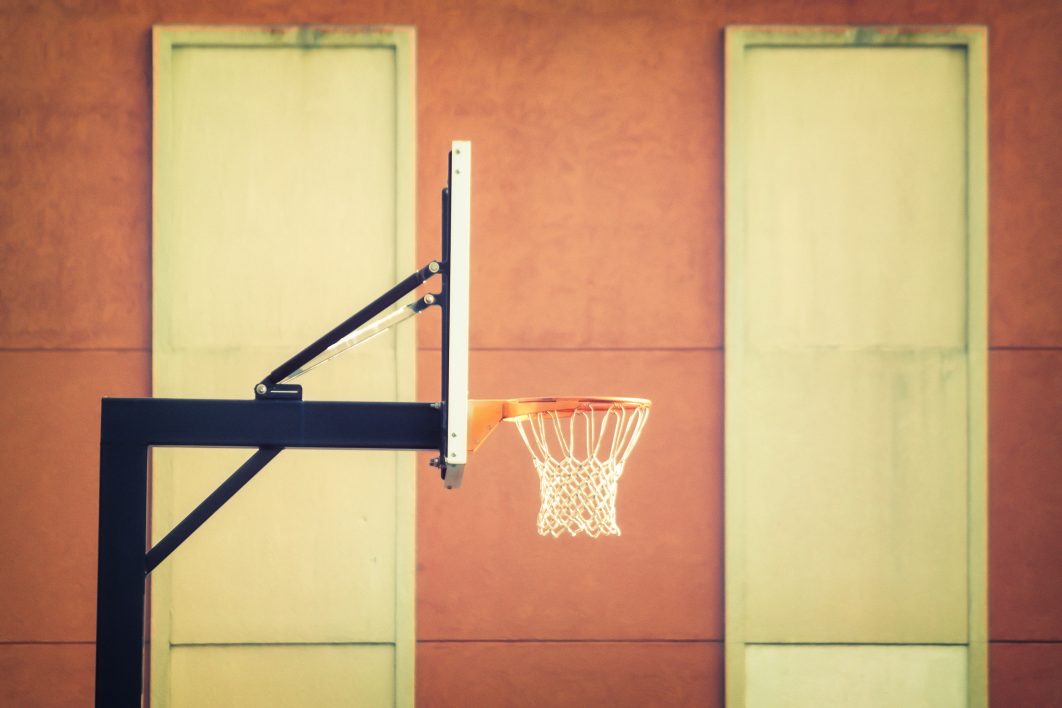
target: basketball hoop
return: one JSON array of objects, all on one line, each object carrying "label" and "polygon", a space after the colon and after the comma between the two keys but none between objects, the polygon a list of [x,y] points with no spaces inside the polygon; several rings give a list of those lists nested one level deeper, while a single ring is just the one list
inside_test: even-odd
[{"label": "basketball hoop", "polygon": [[558,537],[565,532],[573,536],[584,533],[593,538],[621,533],[616,521],[616,499],[619,478],[647,420],[651,403],[647,399],[596,397],[557,397],[553,398],[527,398],[498,401],[472,401],[471,441],[477,446],[502,419],[514,423],[530,453],[539,478],[541,503],[537,523],[538,534]]}]

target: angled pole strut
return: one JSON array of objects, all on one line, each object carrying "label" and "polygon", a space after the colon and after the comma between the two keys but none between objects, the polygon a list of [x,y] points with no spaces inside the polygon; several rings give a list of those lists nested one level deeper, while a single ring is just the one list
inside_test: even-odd
[{"label": "angled pole strut", "polygon": [[277,397],[301,397],[301,389],[294,391],[294,387],[277,389],[283,382],[340,340],[364,325],[429,279],[443,270],[443,265],[436,261],[431,262],[401,281],[360,310],[342,322],[275,369],[255,386],[255,394],[257,398]]},{"label": "angled pole strut", "polygon": [[258,472],[281,452],[282,448],[260,448],[214,491],[180,522],[145,555],[145,574],[149,574],[223,505],[254,477]]}]

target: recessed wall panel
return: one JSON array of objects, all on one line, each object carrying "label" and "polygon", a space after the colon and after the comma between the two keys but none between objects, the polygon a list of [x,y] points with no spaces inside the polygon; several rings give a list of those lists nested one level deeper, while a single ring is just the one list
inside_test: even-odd
[{"label": "recessed wall panel", "polygon": [[394,236],[396,225],[396,85],[393,48],[180,47],[173,50],[171,90],[173,131],[168,140],[171,179],[165,198],[172,232],[185,238],[156,240],[155,267],[173,302],[164,306],[165,318],[155,322],[155,346],[174,349],[286,347],[296,351],[394,283],[397,270]]},{"label": "recessed wall panel", "polygon": [[351,706],[369,706],[384,708],[395,705],[392,689],[394,678],[394,648],[389,646],[342,646],[274,647],[252,646],[230,647],[196,646],[175,648],[173,652],[173,674],[174,688],[171,705],[175,708],[200,708],[204,706],[225,706],[229,708],[259,708],[263,706],[312,706],[324,708],[339,708]]},{"label": "recessed wall panel", "polygon": [[963,642],[966,638],[966,495],[966,359],[960,352],[870,351],[860,352],[776,352],[747,354],[746,539],[747,546],[746,629],[749,642]]},{"label": "recessed wall panel", "polygon": [[[252,399],[254,385],[270,371],[413,271],[411,38],[401,30],[160,28],[156,30],[155,191],[153,363],[154,396]],[[152,705],[387,705],[412,701],[413,452],[285,450],[207,522],[152,575]],[[413,327],[380,335],[365,347],[301,378],[306,400],[413,400],[415,371]],[[153,533],[157,540],[233,472],[254,450],[164,449],[153,454]]]},{"label": "recessed wall panel", "polygon": [[[293,47],[183,47],[172,52],[171,190],[166,196],[170,225],[156,242],[155,395],[250,398],[254,384],[281,362],[390,286],[396,278],[395,203],[395,64],[392,50],[371,48],[317,50]],[[288,450],[204,529],[203,539],[179,550],[173,566],[173,641],[276,641],[285,635],[284,627],[300,627],[290,639],[317,640],[313,626],[352,641],[352,626],[372,626],[376,617],[393,619],[394,495],[396,453],[325,455]],[[362,361],[338,360],[332,369],[305,377],[306,397],[393,400],[397,398],[396,333],[390,332],[371,347]],[[249,454],[183,450],[158,454],[160,473],[173,468],[172,496],[161,502],[189,510]],[[375,557],[391,581],[346,602],[339,596],[326,603],[321,597],[351,586]],[[352,520],[362,518],[363,532],[349,555],[328,559],[329,544],[313,541],[314,530],[352,540]],[[291,570],[272,579],[269,592],[240,591],[240,576],[253,584],[286,567]],[[308,490],[329,491],[332,502],[348,499],[347,505],[316,501]],[[336,622],[335,612],[364,617],[358,621]],[[378,641],[394,637],[377,629],[364,638]],[[330,569],[327,573],[309,572],[314,562]],[[345,610],[325,610],[336,602],[351,606]],[[298,610],[301,626],[286,616]]]},{"label": "recessed wall panel", "polygon": [[964,53],[945,48],[782,48],[751,49],[748,56],[747,201],[745,248],[746,349],[744,445],[746,457],[747,628],[750,641],[963,641],[966,621],[966,386],[963,344],[965,325]]},{"label": "recessed wall panel", "polygon": [[[291,450],[282,452],[173,555],[171,561],[175,585],[171,607],[173,643],[394,642],[395,632],[395,558],[393,550],[396,505],[379,503],[395,494],[396,469],[393,452]],[[191,510],[251,454],[245,450],[200,449],[184,451],[176,463],[171,498],[176,509]]]},{"label": "recessed wall panel", "polygon": [[727,104],[726,523],[728,704],[786,706],[984,705],[986,676],[985,187],[984,31],[978,28],[800,27],[728,28]]},{"label": "recessed wall panel", "polygon": [[823,708],[827,706],[843,706],[847,708],[966,708],[966,651],[965,647],[923,646],[772,646],[756,645],[747,648],[746,664],[747,708]]},{"label": "recessed wall panel", "polygon": [[962,347],[965,339],[966,218],[965,161],[965,52],[956,48],[920,47],[759,47],[747,53],[746,261],[747,341],[750,348],[841,348]]}]

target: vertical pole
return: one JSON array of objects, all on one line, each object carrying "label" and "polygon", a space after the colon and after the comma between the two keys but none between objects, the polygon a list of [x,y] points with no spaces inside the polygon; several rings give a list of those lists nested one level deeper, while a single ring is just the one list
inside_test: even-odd
[{"label": "vertical pole", "polygon": [[145,564],[147,493],[147,446],[140,444],[120,444],[102,443],[101,447],[100,476],[96,661],[96,707],[137,708],[141,705],[144,639]]}]

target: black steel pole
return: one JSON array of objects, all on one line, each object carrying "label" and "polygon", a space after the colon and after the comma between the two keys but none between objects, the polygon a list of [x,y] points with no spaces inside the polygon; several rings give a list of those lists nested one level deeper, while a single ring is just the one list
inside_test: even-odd
[{"label": "black steel pole", "polygon": [[133,708],[141,705],[144,638],[146,514],[147,510],[147,446],[143,444],[115,444],[101,443],[96,664],[96,705],[118,708]]}]

